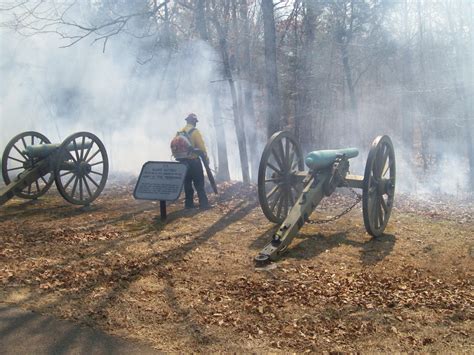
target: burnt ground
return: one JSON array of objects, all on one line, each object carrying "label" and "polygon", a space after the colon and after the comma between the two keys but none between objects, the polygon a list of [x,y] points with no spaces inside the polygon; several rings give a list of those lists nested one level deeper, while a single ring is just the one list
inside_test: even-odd
[{"label": "burnt ground", "polygon": [[[85,209],[70,205],[60,198],[54,188],[38,201],[12,200],[0,208],[0,302],[92,326],[121,337],[140,341],[164,351],[240,352],[261,351],[358,351],[362,352],[401,351],[474,353],[473,325],[474,315],[474,204],[470,202],[445,198],[420,201],[399,194],[385,236],[374,239],[365,233],[360,206],[338,221],[322,225],[306,225],[281,260],[264,270],[255,270],[253,258],[270,239],[276,226],[266,220],[259,208],[255,189],[232,183],[221,185],[222,194],[211,198],[216,208],[203,212],[182,210],[182,201],[169,205],[169,220],[165,225],[159,221],[159,204],[134,200],[131,194],[134,185],[116,181],[111,183],[92,208]],[[350,203],[352,196],[342,191],[325,200],[312,218],[326,218],[337,213]]]}]

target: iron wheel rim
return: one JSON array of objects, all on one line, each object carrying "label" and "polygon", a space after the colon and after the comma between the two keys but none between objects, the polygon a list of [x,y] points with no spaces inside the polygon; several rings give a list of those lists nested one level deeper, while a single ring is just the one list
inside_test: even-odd
[{"label": "iron wheel rim", "polygon": [[258,181],[258,194],[260,205],[265,216],[271,221],[275,223],[282,223],[298,198],[302,190],[301,181],[297,178],[296,173],[304,170],[304,161],[302,151],[300,146],[292,134],[286,131],[282,131],[274,133],[267,143],[262,154],[259,166]]},{"label": "iron wheel rim", "polygon": [[[78,132],[67,137],[60,146],[58,152],[58,157],[55,169],[55,180],[57,188],[63,198],[70,203],[78,205],[89,205],[98,197],[105,187],[108,175],[109,166],[107,153],[105,147],[99,138],[93,134],[88,132]],[[65,169],[65,164],[69,164],[70,168]],[[68,146],[74,147],[74,150],[67,149]],[[86,146],[90,143],[90,147]]]},{"label": "iron wheel rim", "polygon": [[[9,185],[17,177],[26,170],[25,165],[29,167],[33,167],[39,159],[37,160],[23,153],[23,150],[28,146],[46,144],[50,144],[51,143],[49,139],[41,133],[33,131],[26,131],[15,136],[10,140],[5,149],[2,156],[2,175],[5,185]],[[40,177],[20,191],[15,191],[15,196],[26,199],[36,199],[45,194],[51,186],[54,180],[54,174],[51,172]]]},{"label": "iron wheel rim", "polygon": [[382,235],[386,227],[390,217],[393,206],[395,193],[396,171],[396,166],[394,150],[392,140],[387,136],[380,136],[375,139],[369,152],[365,169],[363,185],[363,212],[364,224],[367,232],[372,236],[377,237]]}]

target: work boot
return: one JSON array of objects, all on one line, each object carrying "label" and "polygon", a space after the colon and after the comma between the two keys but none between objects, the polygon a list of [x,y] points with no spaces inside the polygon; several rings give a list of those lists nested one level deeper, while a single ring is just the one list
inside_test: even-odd
[{"label": "work boot", "polygon": [[206,204],[200,204],[199,209],[203,210],[212,209],[214,206],[208,203],[204,203]]}]

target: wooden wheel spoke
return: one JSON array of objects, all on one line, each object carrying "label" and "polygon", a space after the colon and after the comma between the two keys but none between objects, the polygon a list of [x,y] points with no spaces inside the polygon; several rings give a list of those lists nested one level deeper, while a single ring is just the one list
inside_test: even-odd
[{"label": "wooden wheel spoke", "polygon": [[22,167],[15,167],[13,168],[7,169],[7,171],[8,171],[21,170],[19,169],[24,170],[24,168]]},{"label": "wooden wheel spoke", "polygon": [[38,180],[35,180],[35,185],[38,193],[39,192],[41,191]]},{"label": "wooden wheel spoke", "polygon": [[89,160],[88,161],[88,156],[90,152],[91,151],[94,144],[94,141],[92,141],[90,146],[87,149],[85,155],[84,153],[83,161],[84,161],[88,162]]},{"label": "wooden wheel spoke", "polygon": [[71,160],[76,163],[78,163],[77,159],[75,157],[70,151],[65,150],[61,152],[61,155],[60,160],[63,161],[67,161]]},{"label": "wooden wheel spoke", "polygon": [[24,146],[25,149],[27,146],[27,144],[24,138],[25,137],[21,137],[22,142]]},{"label": "wooden wheel spoke", "polygon": [[298,169],[299,167],[299,158],[297,157],[293,162],[291,167],[291,171],[298,170],[300,169]]},{"label": "wooden wheel spoke", "polygon": [[386,145],[382,145],[381,149],[380,147],[378,158],[376,162],[377,168],[377,177],[381,177],[383,169],[385,165],[386,159],[388,156],[388,148]]},{"label": "wooden wheel spoke", "polygon": [[377,210],[378,196],[375,196],[372,200],[370,204],[370,211],[371,221],[373,224],[375,228],[377,228],[376,226],[378,217],[377,214],[378,211]]},{"label": "wooden wheel spoke", "polygon": [[284,190],[282,190],[282,192],[280,200],[278,204],[276,216],[280,218],[282,210],[283,205],[285,198],[286,195]]},{"label": "wooden wheel spoke", "polygon": [[71,171],[67,171],[64,173],[60,174],[60,177],[67,176],[65,175],[73,174],[73,172]]},{"label": "wooden wheel spoke", "polygon": [[380,150],[377,150],[376,154],[375,155],[375,159],[374,159],[372,168],[373,176],[376,177],[378,176],[378,171],[380,156]]},{"label": "wooden wheel spoke", "polygon": [[394,164],[394,160],[390,159],[388,160],[388,164],[386,164],[383,172],[382,173],[382,177],[384,177],[388,171],[392,168]]},{"label": "wooden wheel spoke", "polygon": [[274,210],[282,195],[282,193],[280,189],[279,188],[278,193],[272,203],[270,207],[271,211],[275,211]]},{"label": "wooden wheel spoke", "polygon": [[294,160],[295,156],[295,152],[292,148],[291,150],[291,154],[288,157],[288,161],[287,163],[290,171],[292,171],[296,168],[294,166],[297,161],[295,162]]},{"label": "wooden wheel spoke", "polygon": [[42,175],[40,178],[47,186],[48,183],[44,178]]},{"label": "wooden wheel spoke", "polygon": [[279,140],[277,146],[280,153],[280,156],[282,160],[283,166],[282,165],[282,170],[286,170],[287,169],[285,159],[285,154],[282,140]]},{"label": "wooden wheel spoke", "polygon": [[74,197],[78,183],[79,177],[77,176],[75,176],[75,178],[73,186],[71,193],[71,197],[74,198]]},{"label": "wooden wheel spoke", "polygon": [[25,160],[23,161],[13,157],[9,156],[8,155],[8,159],[10,159],[18,162],[23,164],[24,163],[28,160]]},{"label": "wooden wheel spoke", "polygon": [[380,201],[382,198],[380,195],[379,199],[379,203],[377,203],[377,209],[378,221],[379,223],[378,228],[382,227],[383,226],[384,214],[382,210],[382,206]]},{"label": "wooden wheel spoke", "polygon": [[387,171],[386,167],[388,166],[389,162],[389,151],[387,147],[382,158],[380,165],[380,176],[383,177],[384,173],[385,172]]},{"label": "wooden wheel spoke", "polygon": [[92,193],[85,177],[83,177],[84,184],[89,195],[89,197],[92,197]]},{"label": "wooden wheel spoke", "polygon": [[275,186],[266,196],[268,201],[278,190],[279,190],[280,186],[279,185]]},{"label": "wooden wheel spoke", "polygon": [[268,178],[270,179],[265,179],[265,183],[271,182],[276,183],[277,183],[281,181],[281,178]]},{"label": "wooden wheel spoke", "polygon": [[73,174],[71,178],[65,183],[67,184],[64,184],[64,189],[68,189],[67,188],[75,177],[77,175]]},{"label": "wooden wheel spoke", "polygon": [[267,166],[269,167],[273,170],[280,175],[283,175],[282,171],[280,170],[272,164],[269,162],[267,162]]},{"label": "wooden wheel spoke", "polygon": [[374,175],[370,175],[371,184],[376,185],[378,185],[379,181],[377,177]]},{"label": "wooden wheel spoke", "polygon": [[82,161],[84,153],[85,137],[86,136],[82,136],[81,150],[80,159]]},{"label": "wooden wheel spoke", "polygon": [[288,169],[291,165],[289,159],[290,143],[289,139],[287,137],[285,140],[285,156],[288,166],[287,164]]},{"label": "wooden wheel spoke", "polygon": [[98,188],[99,188],[99,184],[94,181],[89,175],[88,175],[83,176],[91,181],[89,182],[91,182]]},{"label": "wooden wheel spoke", "polygon": [[21,151],[20,151],[16,145],[15,143],[13,146],[13,148],[26,160],[28,160],[27,156]]},{"label": "wooden wheel spoke", "polygon": [[92,166],[90,167],[94,166],[105,163],[102,161],[98,162],[95,163],[89,165]]},{"label": "wooden wheel spoke", "polygon": [[82,179],[84,178],[80,177],[79,180],[79,192],[80,200],[83,200],[83,186]]},{"label": "wooden wheel spoke", "polygon": [[282,171],[283,169],[284,171],[285,167],[277,152],[276,153],[275,148],[272,148],[272,154],[277,164]]},{"label": "wooden wheel spoke", "polygon": [[90,173],[95,174],[101,176],[103,176],[103,174],[95,171],[92,171],[91,169]]},{"label": "wooden wheel spoke", "polygon": [[77,149],[76,139],[73,139],[74,152],[76,159],[77,163],[78,162],[80,161],[80,157],[79,153]]},{"label": "wooden wheel spoke", "polygon": [[385,214],[386,213],[388,212],[388,207],[385,200],[384,201],[383,195],[380,199],[381,201],[381,205]]},{"label": "wooden wheel spoke", "polygon": [[98,153],[100,153],[100,149],[96,151],[91,157],[86,160],[86,163],[88,163],[96,156],[97,156]]}]

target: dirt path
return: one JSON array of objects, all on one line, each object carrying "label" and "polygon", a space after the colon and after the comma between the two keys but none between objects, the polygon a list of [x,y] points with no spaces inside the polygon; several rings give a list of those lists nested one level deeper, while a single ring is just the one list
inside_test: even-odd
[{"label": "dirt path", "polygon": [[[474,352],[472,333],[474,314],[474,240],[473,205],[450,202],[434,206],[401,197],[384,236],[373,240],[365,232],[360,209],[356,208],[347,216],[332,224],[304,227],[283,259],[267,270],[257,272],[252,259],[270,239],[275,226],[267,221],[259,209],[255,191],[236,184],[220,186],[225,192],[213,201],[217,207],[208,211],[182,211],[180,203],[170,206],[169,221],[165,226],[157,218],[159,204],[132,200],[130,186],[111,184],[92,209],[84,210],[68,205],[52,192],[38,202],[11,201],[0,210],[0,297],[7,303],[100,328],[110,334],[146,342],[159,350],[172,351],[365,351]],[[311,218],[324,218],[343,209],[349,197],[338,194],[325,201],[320,211]]]},{"label": "dirt path", "polygon": [[82,354],[87,355],[92,354],[96,355],[109,354],[132,354],[149,355],[160,353],[150,347],[108,335],[103,332],[86,327],[80,326],[68,321],[58,320],[53,317],[39,314],[12,307],[0,306],[0,346],[3,355],[26,354]]}]

